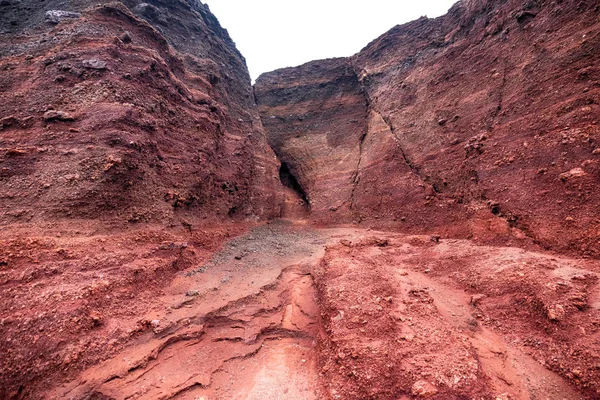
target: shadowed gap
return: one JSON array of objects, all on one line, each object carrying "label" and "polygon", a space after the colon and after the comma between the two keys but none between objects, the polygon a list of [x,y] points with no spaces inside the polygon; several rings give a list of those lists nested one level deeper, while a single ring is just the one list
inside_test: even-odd
[{"label": "shadowed gap", "polygon": [[280,180],[283,185],[293,191],[302,203],[302,207],[306,210],[310,209],[309,208],[309,202],[307,196],[295,177],[291,172],[288,166],[285,162],[282,162],[279,172]]}]

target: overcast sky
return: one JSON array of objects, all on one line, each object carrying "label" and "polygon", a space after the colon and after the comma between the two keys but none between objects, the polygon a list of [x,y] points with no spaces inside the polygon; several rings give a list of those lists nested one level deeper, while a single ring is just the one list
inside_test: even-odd
[{"label": "overcast sky", "polygon": [[394,26],[425,16],[432,18],[445,14],[456,0],[309,0],[204,0],[236,43],[238,48],[246,58],[250,73],[253,80],[262,73],[289,66],[296,66],[312,60],[354,55],[370,42]]}]

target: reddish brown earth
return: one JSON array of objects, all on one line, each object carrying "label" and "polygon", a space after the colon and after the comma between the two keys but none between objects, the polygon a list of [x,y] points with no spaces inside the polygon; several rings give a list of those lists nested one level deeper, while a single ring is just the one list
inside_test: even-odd
[{"label": "reddish brown earth", "polygon": [[507,247],[474,246],[470,241],[454,239],[436,241],[427,236],[411,236],[363,231],[356,240],[342,240],[330,247],[314,273],[327,336],[321,355],[327,389],[333,398],[400,398],[429,397],[443,399],[479,398],[506,399],[562,399],[595,398],[599,397],[600,316],[597,298],[598,262],[581,261]]},{"label": "reddish brown earth", "polygon": [[256,81],[255,94],[271,146],[296,177],[308,200],[316,220],[359,222],[395,229],[421,231],[435,227],[453,237],[516,240],[527,237],[546,248],[596,256],[600,253],[598,209],[600,200],[596,186],[599,176],[600,73],[598,69],[600,50],[600,10],[597,1],[489,1],[459,1],[446,16],[435,19],[424,18],[392,29],[351,58],[317,61],[264,74]]},{"label": "reddish brown earth", "polygon": [[206,5],[196,1],[64,1],[0,0],[0,355],[0,398],[5,399],[492,399],[600,399],[600,308],[597,183],[600,8],[594,1],[461,1],[442,18],[420,20],[392,29],[354,57],[319,61],[262,75],[252,90],[244,59]]},{"label": "reddish brown earth", "polygon": [[[40,255],[35,265],[25,258],[11,274],[9,317],[2,320],[7,356],[3,361],[4,397],[48,398],[305,399],[386,399],[430,397],[440,399],[593,399],[600,395],[600,293],[597,285],[600,263],[511,248],[478,246],[469,241],[365,230],[352,227],[324,228],[281,223],[258,226],[228,242],[210,258],[215,242],[222,241],[235,226],[189,233],[149,228],[124,236],[38,239],[36,243],[10,243]],[[19,396],[15,382],[23,385]]]},{"label": "reddish brown earth", "polygon": [[[175,1],[169,8],[135,7],[131,10],[117,2],[86,8],[86,2],[73,2],[82,16],[52,25],[41,21],[25,29],[17,29],[1,42],[0,85],[0,179],[3,187],[0,193],[0,224],[30,223],[43,224],[62,218],[100,220],[115,224],[162,221],[178,224],[205,219],[218,220],[224,217],[254,218],[278,216],[280,199],[277,160],[268,145],[254,104],[246,64],[225,32],[203,6],[190,7],[184,1]],[[24,10],[31,1],[2,7],[9,17],[12,9]],[[48,3],[42,8],[37,4],[32,19],[53,7]],[[13,10],[15,20],[27,18]],[[194,41],[183,40],[183,34],[191,35]],[[172,21],[163,24],[152,19]]]}]

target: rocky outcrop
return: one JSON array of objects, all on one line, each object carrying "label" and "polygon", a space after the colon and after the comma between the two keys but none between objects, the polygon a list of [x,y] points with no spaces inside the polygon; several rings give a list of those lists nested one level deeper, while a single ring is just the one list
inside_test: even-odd
[{"label": "rocky outcrop", "polygon": [[[290,68],[262,75],[255,86],[255,94],[271,144],[284,165],[289,167],[290,172],[298,181],[302,195],[306,196],[312,218],[322,222],[377,220],[387,223],[399,223],[416,225],[441,224],[451,225],[458,222],[455,216],[460,215],[460,208],[444,200],[436,201],[434,187],[422,180],[404,156],[403,151],[386,121],[370,104],[370,100],[356,74],[351,60],[340,58],[309,63],[298,68]],[[435,207],[434,203],[445,210],[441,215],[419,212],[424,207]]]},{"label": "rocky outcrop", "polygon": [[[449,234],[477,238],[510,240],[529,237],[546,248],[600,255],[597,233],[600,227],[596,214],[600,199],[594,189],[600,172],[598,161],[600,75],[597,67],[600,42],[599,8],[595,1],[508,1],[459,1],[446,16],[435,19],[425,18],[391,29],[352,58],[311,62],[303,66],[271,72],[260,77],[254,88],[269,141],[280,158],[289,163],[310,202],[314,217],[323,220],[365,221],[382,225],[395,221],[400,228],[446,229]],[[338,155],[342,142],[348,151],[346,158]],[[327,142],[324,137],[340,139]]]},{"label": "rocky outcrop", "polygon": [[99,219],[118,223],[164,221],[175,224],[229,218],[255,219],[279,216],[282,193],[277,173],[278,163],[267,143],[254,101],[245,61],[228,35],[205,5],[197,1],[176,1],[70,2],[46,1],[43,6],[34,1],[1,2],[3,38],[0,48],[0,224],[31,222],[43,224],[64,219]]},{"label": "rocky outcrop", "polygon": [[[283,163],[297,180],[302,194],[306,196],[312,215],[326,217],[330,213],[347,215],[352,206],[353,183],[357,180],[356,172],[360,159],[360,150],[367,128],[366,122],[367,104],[361,87],[348,61],[344,59],[334,59],[321,62],[310,63],[302,67],[283,70],[274,75],[263,75],[256,86],[255,95],[263,113],[263,122],[268,132],[278,132],[269,136],[270,143]],[[261,90],[265,84],[270,90]]]}]

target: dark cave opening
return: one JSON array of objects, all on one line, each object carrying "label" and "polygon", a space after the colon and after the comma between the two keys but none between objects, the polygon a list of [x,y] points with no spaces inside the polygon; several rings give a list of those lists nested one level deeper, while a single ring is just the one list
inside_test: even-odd
[{"label": "dark cave opening", "polygon": [[291,172],[288,166],[285,162],[282,162],[279,172],[280,180],[283,185],[288,188],[292,189],[296,194],[299,199],[302,200],[304,208],[308,209],[310,204],[306,195],[306,194],[299,183],[295,177]]}]

